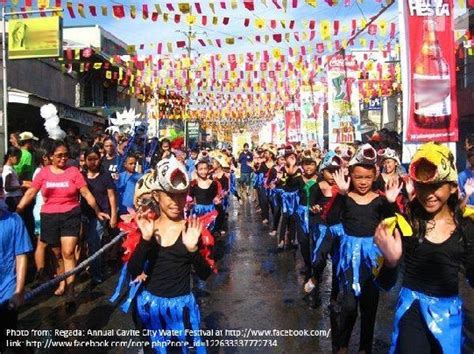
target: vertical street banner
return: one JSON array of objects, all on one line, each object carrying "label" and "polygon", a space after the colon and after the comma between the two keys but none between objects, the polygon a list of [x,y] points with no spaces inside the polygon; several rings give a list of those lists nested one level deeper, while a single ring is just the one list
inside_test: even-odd
[{"label": "vertical street banner", "polygon": [[358,66],[355,57],[350,55],[337,54],[330,57],[328,61],[328,93],[329,137],[329,148],[333,149],[339,144],[355,142],[357,132],[356,129],[360,124],[358,76]]},{"label": "vertical street banner", "polygon": [[291,109],[291,104],[287,109],[285,113],[285,125],[286,139],[286,143],[292,143],[301,142],[302,138],[301,129],[301,110]]},{"label": "vertical street banner", "polygon": [[456,86],[455,41],[453,13],[454,9],[453,0],[403,0],[399,2],[401,30],[400,36],[402,47],[401,57],[402,69],[402,77],[405,107],[404,112],[404,141],[411,143],[419,143],[433,140],[439,142],[458,142],[458,120]]},{"label": "vertical street banner", "polygon": [[302,136],[302,142],[308,144],[317,143],[321,146],[323,146],[324,125],[323,116],[324,111],[323,109],[327,98],[326,93],[326,89],[322,83],[317,83],[308,91],[302,91],[300,96],[301,100],[301,104]]}]

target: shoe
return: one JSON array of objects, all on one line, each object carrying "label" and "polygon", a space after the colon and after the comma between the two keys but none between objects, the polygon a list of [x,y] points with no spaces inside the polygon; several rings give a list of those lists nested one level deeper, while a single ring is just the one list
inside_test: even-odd
[{"label": "shoe", "polygon": [[268,219],[265,219],[261,222],[265,225],[269,223]]},{"label": "shoe", "polygon": [[276,236],[277,232],[276,230],[269,232],[269,236],[273,236],[272,237]]},{"label": "shoe", "polygon": [[278,244],[277,248],[277,252],[281,252],[285,250],[285,246],[284,241],[282,241]]}]

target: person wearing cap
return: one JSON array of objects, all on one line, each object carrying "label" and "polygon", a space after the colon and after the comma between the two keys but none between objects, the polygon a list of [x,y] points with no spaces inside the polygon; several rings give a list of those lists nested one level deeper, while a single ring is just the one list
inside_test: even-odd
[{"label": "person wearing cap", "polygon": [[[152,197],[159,207],[160,215],[157,219],[150,218],[147,210],[139,209],[137,213],[137,222],[141,235],[140,241],[134,250],[128,263],[128,271],[133,279],[140,283],[133,304],[134,315],[140,324],[139,328],[149,330],[147,339],[152,343],[144,351],[165,352],[171,337],[162,332],[175,330],[179,345],[185,346],[184,351],[191,346],[196,348],[197,353],[205,353],[206,351],[199,335],[200,321],[200,311],[195,298],[191,291],[191,274],[192,268],[201,279],[206,279],[212,273],[212,269],[200,253],[198,243],[202,240],[203,224],[195,216],[185,220],[184,211],[189,185],[189,179],[185,167],[174,158],[161,160],[156,167],[155,180],[152,186]],[[186,345],[188,331],[192,331],[191,341]]]},{"label": "person wearing cap", "polygon": [[14,167],[18,176],[20,180],[24,180],[31,181],[35,166],[34,165],[33,157],[31,151],[33,150],[32,141],[38,141],[38,138],[34,136],[31,132],[26,131],[19,134],[19,144],[22,151],[21,157],[19,162]]},{"label": "person wearing cap", "polygon": [[[332,331],[334,343],[338,351],[347,352],[353,328],[360,309],[361,317],[361,335],[358,352],[372,353],[373,338],[379,295],[379,290],[375,283],[373,273],[380,264],[380,258],[381,254],[374,242],[374,234],[379,223],[385,218],[393,215],[397,209],[395,201],[401,189],[397,181],[390,181],[385,191],[385,195],[381,196],[372,190],[376,175],[377,152],[371,145],[366,144],[359,147],[348,163],[350,175],[347,179],[343,171],[339,170],[335,172],[334,179],[338,188],[338,193],[328,212],[328,223],[332,225],[329,229],[332,237],[339,245],[337,273],[341,291],[341,310],[338,316],[339,329]],[[326,249],[326,258],[331,249]]]},{"label": "person wearing cap", "polygon": [[375,234],[375,241],[384,258],[383,265],[378,276],[378,284],[385,289],[390,289],[396,282],[398,268],[403,256],[403,278],[396,308],[390,353],[461,353],[463,344],[462,333],[463,312],[461,299],[459,295],[459,271],[464,266],[466,279],[472,288],[474,284],[474,210],[468,209],[462,210],[458,192],[458,178],[453,155],[448,147],[435,143],[426,143],[420,147],[413,157],[409,169],[409,176],[414,182],[416,198],[408,204],[407,220],[401,216],[380,222]]}]

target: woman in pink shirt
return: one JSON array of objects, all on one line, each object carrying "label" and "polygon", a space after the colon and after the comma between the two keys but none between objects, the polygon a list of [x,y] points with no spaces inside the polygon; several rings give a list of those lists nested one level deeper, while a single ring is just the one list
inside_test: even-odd
[{"label": "woman in pink shirt", "polygon": [[[41,211],[41,239],[50,246],[57,259],[57,274],[61,274],[70,270],[76,266],[76,261],[74,253],[80,233],[81,221],[81,212],[79,199],[81,195],[96,213],[98,219],[102,220],[109,219],[109,215],[101,212],[82,175],[77,167],[67,165],[68,155],[68,149],[64,142],[55,141],[48,154],[51,160],[51,165],[44,167],[36,176],[31,185],[18,205],[17,212],[21,213],[33,200],[38,192],[41,191],[44,201]],[[66,279],[66,283],[62,282],[55,292],[56,295],[61,295],[66,292],[66,304],[74,304],[74,290],[73,286],[74,275]]]}]

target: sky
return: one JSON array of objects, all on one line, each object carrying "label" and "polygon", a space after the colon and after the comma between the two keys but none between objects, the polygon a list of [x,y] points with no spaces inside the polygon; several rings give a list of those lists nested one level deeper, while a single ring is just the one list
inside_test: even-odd
[{"label": "sky", "polygon": [[[192,55],[216,53],[226,54],[268,50],[278,48],[285,54],[290,46],[296,47],[313,44],[320,42],[318,21],[325,20],[339,20],[341,29],[339,36],[333,39],[340,39],[349,37],[349,33],[342,33],[342,27],[345,22],[350,27],[351,19],[369,18],[379,12],[384,3],[378,3],[374,0],[364,0],[361,5],[354,0],[347,6],[340,0],[340,4],[332,7],[322,0],[318,0],[317,8],[310,7],[302,0],[298,0],[298,8],[292,9],[290,4],[292,0],[288,0],[288,8],[286,12],[282,9],[277,9],[271,0],[266,0],[267,6],[263,5],[261,0],[255,0],[255,11],[248,11],[243,5],[243,0],[238,0],[238,9],[230,9],[230,0],[226,0],[227,10],[220,9],[220,1],[198,0],[192,0],[201,4],[203,14],[209,17],[214,15],[209,6],[210,1],[215,3],[215,16],[219,17],[220,21],[219,25],[208,24],[207,26],[196,25],[192,27],[197,38],[208,39],[219,39],[223,40],[227,37],[243,37],[243,40],[236,40],[234,45],[223,44],[222,49],[215,45],[203,47],[194,39],[192,46],[198,51]],[[184,0],[155,1],[151,2],[141,1],[73,1],[76,14],[76,19],[71,19],[67,11],[64,12],[64,26],[93,25],[97,24],[128,44],[145,44],[146,51],[139,51],[139,54],[156,54],[156,43],[161,42],[165,43],[178,41],[186,39],[185,35],[179,31],[188,31],[188,27],[183,20],[178,25],[171,19],[165,24],[160,16],[157,22],[142,19],[141,8],[143,3],[148,3],[150,14],[154,9],[154,4],[158,3],[164,12],[169,12],[166,8],[165,3],[175,4]],[[284,41],[277,43],[271,39],[267,44],[259,44],[254,41],[256,35],[270,35],[289,32],[309,32],[309,28],[303,29],[301,23],[306,20],[316,20],[316,37],[311,41],[295,41],[292,34],[290,44]],[[284,20],[295,20],[296,24],[294,30],[283,29],[279,26],[275,29],[270,28],[269,19]],[[397,22],[397,4],[395,4],[379,18],[389,22]],[[123,4],[127,15],[124,19],[118,20],[112,16],[112,5]],[[257,19],[268,19],[266,29],[256,29],[253,22]],[[81,18],[77,12],[77,3],[85,4],[86,19]],[[92,17],[87,7],[92,4],[97,6],[98,17]],[[131,5],[136,5],[137,11],[137,19],[131,19],[129,15]],[[107,17],[101,16],[100,5],[108,5],[109,13]],[[224,16],[229,17],[230,21],[228,25],[223,25],[221,20]],[[244,27],[244,18],[249,18],[251,22],[248,27]],[[176,55],[184,51],[175,49],[172,54]],[[280,5],[283,0],[276,0]],[[63,0],[63,8],[67,3]],[[180,13],[175,5],[176,13]],[[152,48],[149,44],[155,44]]]}]

